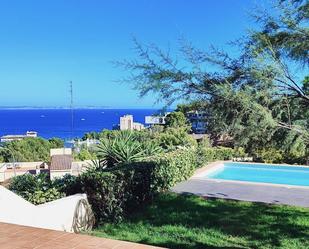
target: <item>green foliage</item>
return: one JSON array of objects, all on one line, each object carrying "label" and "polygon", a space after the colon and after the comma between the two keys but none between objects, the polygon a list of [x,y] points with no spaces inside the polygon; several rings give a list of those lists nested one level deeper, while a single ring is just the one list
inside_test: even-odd
[{"label": "green foliage", "polygon": [[82,148],[79,152],[74,152],[73,157],[74,155],[74,160],[79,161],[93,160],[97,159],[95,152],[90,150],[86,148]]},{"label": "green foliage", "polygon": [[209,137],[210,136],[206,136],[204,137],[203,137],[201,141],[198,142],[198,146],[201,147],[210,147],[212,146],[212,142]]},{"label": "green foliage", "polygon": [[30,174],[23,174],[25,175],[16,176],[12,178],[10,182],[9,189],[19,195],[26,199],[28,198],[28,194],[36,191],[39,190],[45,191],[51,187],[52,185],[47,174],[32,175]]},{"label": "green foliage", "polygon": [[48,174],[40,174],[35,176],[30,174],[27,174],[18,176],[12,178],[9,187],[9,189],[22,197],[26,200],[35,204],[41,204],[50,201],[58,199],[64,196],[62,193],[55,188],[53,188],[53,184],[50,180]]},{"label": "green foliage", "polygon": [[233,153],[234,155],[232,156],[237,157],[246,157],[247,155],[247,153],[246,153],[244,148],[242,147],[237,147],[235,148],[234,149],[234,153]]},{"label": "green foliage", "polygon": [[87,134],[86,132],[82,138],[82,140],[93,139],[99,140],[100,138],[100,133],[98,132],[88,132]]},{"label": "green foliage", "polygon": [[95,170],[90,170],[80,175],[79,180],[81,184],[83,192],[87,194],[88,200],[92,207],[93,211],[95,215],[96,221],[99,224],[105,221],[119,222],[123,218],[126,199],[127,192],[126,191],[126,183],[122,173],[118,171],[112,173]]},{"label": "green foliage", "polygon": [[64,146],[64,141],[62,139],[58,138],[52,138],[47,141],[50,143],[50,147],[51,149],[56,148],[63,148]]},{"label": "green foliage", "polygon": [[281,163],[283,160],[283,151],[275,148],[263,148],[263,149],[256,151],[256,160],[259,161],[267,163]]},{"label": "green foliage", "polygon": [[189,132],[191,129],[191,127],[184,113],[182,112],[172,112],[168,114],[165,119],[165,126],[169,128],[183,129],[184,131]]},{"label": "green foliage", "polygon": [[102,139],[100,144],[97,149],[97,156],[101,163],[101,168],[110,168],[115,167],[119,165],[124,164],[140,161],[151,154],[154,154],[160,152],[160,148],[154,143],[146,142],[141,142],[139,136],[138,138],[137,133],[135,133],[124,131],[116,133],[114,138]]},{"label": "green foliage", "polygon": [[37,190],[32,193],[28,193],[27,198],[28,201],[36,205],[43,204],[47,202],[53,201],[61,198],[65,196],[65,194],[61,193],[55,188],[50,188],[44,191],[42,190]]},{"label": "green foliage", "polygon": [[168,190],[172,187],[177,183],[186,180],[192,176],[197,166],[196,153],[195,149],[186,149],[173,151],[168,153],[164,153],[153,157],[148,160],[148,163],[153,163],[154,165],[153,179],[152,183],[155,192],[159,192]]},{"label": "green foliage", "polygon": [[174,128],[167,128],[163,131],[165,132],[155,134],[154,137],[155,141],[165,150],[174,150],[175,148],[184,147],[188,147],[188,148],[197,146],[197,144],[196,140],[189,135],[184,129]]},{"label": "green foliage", "polygon": [[63,141],[59,139],[54,138],[49,140],[47,140],[40,138],[25,138],[25,139],[18,141],[7,142],[3,144],[0,148],[0,158],[1,156],[6,163],[14,159],[16,161],[22,162],[43,161],[48,162],[50,159],[50,149],[55,148],[63,147]]},{"label": "green foliage", "polygon": [[142,96],[153,93],[157,96],[159,101],[165,101],[167,105],[180,100],[187,102],[192,101],[192,106],[180,106],[177,111],[185,112],[197,103],[202,102],[209,116],[209,131],[214,138],[225,134],[232,138],[236,147],[244,147],[249,154],[263,147],[273,147],[283,151],[287,154],[295,155],[295,146],[301,149],[303,155],[307,154],[309,146],[309,106],[308,83],[309,33],[308,24],[309,10],[307,0],[277,0],[271,11],[260,12],[255,10],[253,14],[260,26],[256,29],[251,30],[241,42],[234,43],[241,52],[239,56],[231,56],[227,52],[216,49],[205,51],[195,47],[189,42],[182,40],[180,46],[180,52],[182,59],[160,49],[153,45],[151,50],[134,40],[138,59],[128,60],[121,64],[130,72],[129,83],[133,84],[133,88],[139,91]]},{"label": "green foliage", "polygon": [[196,167],[196,162],[195,151],[192,149],[180,150],[156,155],[138,162],[134,161],[122,164],[121,166],[108,171],[103,171],[97,168],[91,168],[86,172],[80,175],[77,180],[83,190],[86,194],[95,214],[97,223],[102,223],[106,221],[119,222],[129,213],[144,204],[152,200],[155,195],[161,191],[165,191],[179,182],[188,179],[193,173]]},{"label": "green foliage", "polygon": [[62,197],[82,192],[81,187],[79,180],[76,176],[68,175],[68,174],[61,178],[58,178],[52,181],[47,174],[32,175],[30,174],[26,174],[18,176],[12,178],[9,187],[9,189],[33,204],[41,204],[62,198]]},{"label": "green foliage", "polygon": [[206,165],[207,163],[219,160],[230,160],[234,157],[235,153],[234,149],[231,148],[218,146],[219,147],[209,147],[199,146],[197,150],[197,154],[198,166],[201,167]]},{"label": "green foliage", "polygon": [[67,174],[62,177],[56,178],[52,181],[52,186],[57,189],[60,193],[64,193],[67,196],[74,195],[72,194],[82,193],[82,187],[80,182],[80,178],[76,176],[69,174]]},{"label": "green foliage", "polygon": [[208,106],[207,102],[198,100],[196,100],[191,102],[190,102],[186,104],[178,104],[176,110],[176,112],[181,112],[186,115],[188,112],[193,111],[203,111],[207,110]]}]

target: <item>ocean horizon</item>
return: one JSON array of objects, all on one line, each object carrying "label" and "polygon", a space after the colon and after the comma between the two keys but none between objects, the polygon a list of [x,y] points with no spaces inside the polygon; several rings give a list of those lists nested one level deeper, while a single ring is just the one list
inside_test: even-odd
[{"label": "ocean horizon", "polygon": [[71,131],[71,109],[63,107],[56,108],[15,107],[0,107],[0,136],[20,134],[24,134],[28,131],[34,131],[38,132],[38,136],[48,139],[53,137],[57,137],[62,139],[81,138],[85,133],[94,131],[99,132],[105,129],[111,130],[113,126],[119,124],[119,120],[121,116],[129,114],[134,116],[134,122],[145,124],[145,116],[155,114],[159,112],[159,109],[143,108],[145,109],[129,108],[114,108],[84,107],[73,109],[74,116],[73,135]]}]

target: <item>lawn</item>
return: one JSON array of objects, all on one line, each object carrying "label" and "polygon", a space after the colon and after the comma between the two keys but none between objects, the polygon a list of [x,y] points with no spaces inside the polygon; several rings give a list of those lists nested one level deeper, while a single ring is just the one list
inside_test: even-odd
[{"label": "lawn", "polygon": [[207,200],[193,196],[184,196],[173,194],[163,194],[157,198],[153,204],[139,211],[121,223],[119,224],[106,224],[95,229],[91,235],[116,239],[124,240],[165,247],[178,249],[209,248],[282,248],[293,248],[298,249],[305,248],[309,248],[309,209],[275,205],[269,205],[245,202],[218,200]]}]

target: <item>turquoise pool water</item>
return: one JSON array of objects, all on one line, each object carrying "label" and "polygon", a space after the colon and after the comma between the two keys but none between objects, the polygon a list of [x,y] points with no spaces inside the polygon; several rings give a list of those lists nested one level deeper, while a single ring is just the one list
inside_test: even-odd
[{"label": "turquoise pool water", "polygon": [[296,166],[278,166],[263,164],[256,164],[234,163],[224,163],[224,167],[220,167],[216,170],[203,176],[212,179],[216,179],[231,180],[240,181],[257,182],[279,184],[295,185],[302,186],[309,186],[309,168]]}]

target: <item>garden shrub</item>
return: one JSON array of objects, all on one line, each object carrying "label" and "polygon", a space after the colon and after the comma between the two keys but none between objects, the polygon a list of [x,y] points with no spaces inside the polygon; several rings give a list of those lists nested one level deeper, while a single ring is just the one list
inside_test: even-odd
[{"label": "garden shrub", "polygon": [[43,173],[36,175],[26,174],[18,176],[12,178],[9,187],[9,189],[25,199],[26,200],[34,204],[40,204],[58,199],[64,196],[65,194],[53,187],[53,184],[48,175]]},{"label": "garden shrub", "polygon": [[167,153],[162,154],[151,158],[148,163],[154,163],[154,169],[152,183],[154,187],[154,191],[158,192],[167,190],[174,186],[177,183],[186,180],[193,175],[194,172],[197,165],[196,154],[196,150],[192,148],[193,149],[188,149],[178,150]]},{"label": "garden shrub", "polygon": [[171,152],[156,154],[141,161],[134,161],[120,164],[115,167],[104,169],[100,167],[90,167],[88,170],[77,177],[69,175],[51,181],[48,176],[42,174],[37,176],[29,175],[19,176],[13,179],[10,189],[35,204],[40,204],[60,198],[66,195],[70,195],[81,192],[86,193],[95,215],[97,224],[101,224],[106,221],[113,222],[119,222],[126,215],[142,205],[152,200],[154,196],[158,193],[169,189],[179,182],[187,179],[193,174],[196,167],[196,152],[194,148],[189,149],[180,149]]},{"label": "garden shrub", "polygon": [[68,174],[67,174],[62,177],[56,178],[52,181],[52,186],[56,188],[59,192],[63,193],[67,196],[79,193],[82,193],[82,187],[80,181],[80,179],[76,176]]},{"label": "garden shrub", "polygon": [[258,161],[268,163],[281,163],[283,160],[283,151],[272,147],[270,148],[264,148],[256,151],[255,160]]},{"label": "garden shrub", "polygon": [[193,147],[197,147],[197,141],[188,134],[187,131],[181,128],[166,128],[163,132],[157,133],[155,134],[153,139],[155,143],[159,144],[163,149],[167,151],[171,151],[176,149],[180,147],[185,147],[189,148]]},{"label": "garden shrub", "polygon": [[33,193],[38,190],[42,190],[44,191],[50,188],[51,188],[51,183],[47,174],[31,175],[33,174],[23,174],[25,175],[16,176],[12,178],[10,183],[9,185],[9,189],[22,197],[27,200],[29,199],[29,194]]},{"label": "garden shrub", "polygon": [[237,147],[235,148],[234,149],[234,153],[233,153],[234,155],[232,156],[237,157],[246,157],[247,155],[247,153],[246,153],[244,148],[242,147]]},{"label": "garden shrub", "polygon": [[210,162],[216,161],[219,160],[231,160],[233,157],[235,153],[234,149],[227,147],[220,147],[222,146],[214,147],[207,147],[199,146],[197,150],[197,154],[198,166],[201,167]]},{"label": "garden shrub", "polygon": [[107,221],[117,222],[122,220],[124,214],[126,198],[127,193],[126,190],[126,183],[125,178],[123,173],[119,171],[107,172],[95,170],[89,170],[78,177],[82,186],[83,192],[87,194],[88,200],[94,212],[97,224]]},{"label": "garden shrub", "polygon": [[90,169],[78,177],[83,190],[86,194],[95,214],[97,224],[107,221],[116,222],[121,221],[124,216],[139,207],[139,206],[152,200],[155,195],[159,192],[167,190],[179,182],[187,179],[193,174],[196,167],[196,158],[194,149],[188,149],[186,150],[179,150],[172,152],[160,154],[148,158],[143,161],[127,163],[115,168],[107,170],[101,170],[97,168]]},{"label": "garden shrub", "polygon": [[56,188],[52,187],[44,191],[42,190],[36,190],[32,193],[29,192],[27,197],[29,202],[30,202],[36,205],[43,204],[47,202],[53,201],[61,198],[65,196],[65,194],[58,191]]}]

